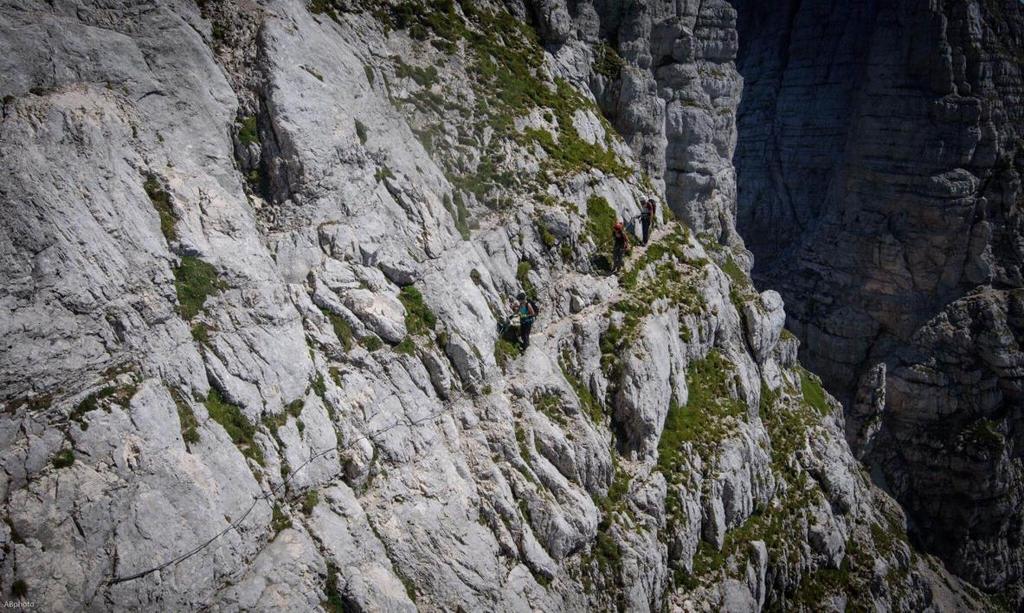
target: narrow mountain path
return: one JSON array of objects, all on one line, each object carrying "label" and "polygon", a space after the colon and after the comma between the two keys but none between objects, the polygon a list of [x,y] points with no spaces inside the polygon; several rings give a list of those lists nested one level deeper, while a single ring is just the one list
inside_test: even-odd
[{"label": "narrow mountain path", "polygon": [[624,297],[624,293],[616,278],[631,270],[642,258],[650,246],[660,241],[671,232],[671,224],[661,222],[653,231],[647,245],[638,244],[633,246],[631,253],[624,259],[624,263],[620,272],[597,278],[592,274],[570,272],[562,276],[563,286],[573,286],[581,277],[589,282],[603,282],[615,276],[616,280],[610,292],[602,296],[601,300],[578,311],[552,320],[546,319],[544,310],[537,318],[531,337],[531,344],[523,356],[517,358],[509,371],[517,375],[526,374],[522,365],[531,361],[522,359],[532,352],[539,351],[546,352],[550,355],[557,355],[561,340],[571,334],[573,325],[597,316],[601,316]]}]

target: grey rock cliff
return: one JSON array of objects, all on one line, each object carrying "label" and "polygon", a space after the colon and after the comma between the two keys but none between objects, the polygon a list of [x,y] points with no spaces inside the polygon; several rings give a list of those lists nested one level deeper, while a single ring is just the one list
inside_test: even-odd
[{"label": "grey rock cliff", "polygon": [[630,146],[642,168],[664,193],[668,204],[693,229],[742,252],[743,241],[735,230],[736,199],[735,172],[731,162],[736,142],[736,111],[743,83],[733,64],[737,52],[736,13],[724,0],[671,2],[654,0],[621,5],[592,2],[528,2],[542,39],[554,54],[555,61],[586,80],[603,111]]},{"label": "grey rock cliff", "polygon": [[[698,73],[639,100],[696,129],[620,137],[592,95],[594,42],[577,34],[583,24],[613,23],[614,7],[456,3],[367,5],[293,0],[147,3],[0,3],[0,171],[3,360],[0,364],[0,588],[48,609],[383,610],[733,610],[861,606],[887,610],[952,610],[985,606],[934,558],[911,549],[902,510],[871,482],[843,439],[843,410],[799,364],[778,293],[756,291],[736,261],[744,256],[732,230],[731,144],[736,99],[734,12],[721,2],[678,10],[652,4],[631,42],[671,51],[668,72]],[[636,249],[619,275],[607,272],[611,220],[636,216],[643,198],[663,196],[640,172],[661,167],[640,144],[664,138],[666,194],[687,225],[661,217],[652,244]],[[510,294],[534,293],[542,311],[524,353],[500,336]],[[564,48],[544,51],[537,33]]]},{"label": "grey rock cliff", "polygon": [[915,536],[983,589],[1020,591],[1024,553],[1020,523],[1024,486],[1020,478],[1021,330],[1018,309],[1022,267],[1021,235],[1024,111],[1021,96],[1024,68],[1024,6],[1017,2],[802,2],[772,6],[736,0],[741,46],[738,62],[745,84],[735,161],[738,170],[739,228],[756,257],[755,277],[786,299],[789,326],[803,341],[801,357],[847,405],[848,434],[855,448],[911,513]]}]

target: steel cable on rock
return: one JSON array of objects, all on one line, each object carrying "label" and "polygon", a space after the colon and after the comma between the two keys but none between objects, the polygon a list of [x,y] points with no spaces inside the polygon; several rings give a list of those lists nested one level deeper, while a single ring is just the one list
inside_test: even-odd
[{"label": "steel cable on rock", "polygon": [[373,442],[375,438],[393,429],[403,426],[412,428],[437,418],[444,414],[448,409],[442,409],[424,417],[403,422],[397,422],[368,434],[363,434],[353,439],[344,445],[339,445],[319,451],[312,455],[304,462],[292,471],[278,484],[259,496],[254,496],[252,503],[239,518],[235,520],[222,530],[194,548],[153,567],[124,576],[115,576],[106,583],[110,586],[135,580],[176,565],[187,560],[203,551],[229,532],[238,529],[244,521],[251,513],[259,502],[266,501],[275,496],[280,489],[289,483],[296,474],[311,463],[328,454],[336,451],[340,453],[350,449],[359,442],[366,440]]}]

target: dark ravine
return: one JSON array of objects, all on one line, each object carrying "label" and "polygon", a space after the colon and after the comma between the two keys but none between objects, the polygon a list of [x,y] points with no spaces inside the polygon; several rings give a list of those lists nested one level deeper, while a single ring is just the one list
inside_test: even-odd
[{"label": "dark ravine", "polygon": [[745,83],[734,161],[738,172],[738,229],[755,256],[754,279],[779,291],[787,303],[788,326],[802,339],[801,357],[845,404],[849,441],[911,515],[913,535],[968,579],[987,590],[1019,594],[1024,573],[1024,482],[1021,465],[1024,394],[1024,277],[1024,4],[1011,0],[875,2],[796,1],[773,4],[731,0],[738,13],[740,48],[737,65]]}]

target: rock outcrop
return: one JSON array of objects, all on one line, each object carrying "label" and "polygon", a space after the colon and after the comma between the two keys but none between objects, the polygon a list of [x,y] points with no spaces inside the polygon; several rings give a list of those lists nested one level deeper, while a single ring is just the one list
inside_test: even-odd
[{"label": "rock outcrop", "polygon": [[847,405],[848,434],[856,450],[910,512],[915,536],[978,586],[995,591],[1021,589],[1024,554],[1020,518],[1024,512],[1024,482],[1021,478],[1022,332],[1019,318],[1024,157],[1024,54],[1024,5],[1018,2],[783,3],[779,6],[736,0],[740,37],[739,69],[745,81],[735,160],[739,178],[739,228],[756,257],[755,278],[780,292],[786,301],[789,327],[803,340],[801,357]]},{"label": "rock outcrop", "polygon": [[[731,142],[737,92],[731,8],[718,1],[671,11],[675,3],[645,5],[644,31],[617,36],[626,75],[650,48],[657,96],[593,95],[597,41],[579,37],[579,23],[614,23],[609,7],[428,2],[354,3],[293,0],[141,3],[81,0],[74,3],[0,3],[0,170],[3,359],[0,363],[0,511],[0,585],[6,593],[49,609],[386,610],[733,610],[861,606],[893,610],[977,608],[988,603],[907,543],[903,511],[870,481],[844,441],[842,409],[796,361],[798,341],[784,330],[779,294],[752,288],[731,223]],[[641,169],[665,178],[670,203],[689,223],[662,218],[649,246],[637,248],[621,272],[609,273],[609,223],[637,215],[642,199],[661,196]],[[596,101],[664,107],[665,129],[615,131]],[[507,295],[530,293],[542,309],[526,352],[506,339]],[[603,85],[626,87],[626,76]]]}]

